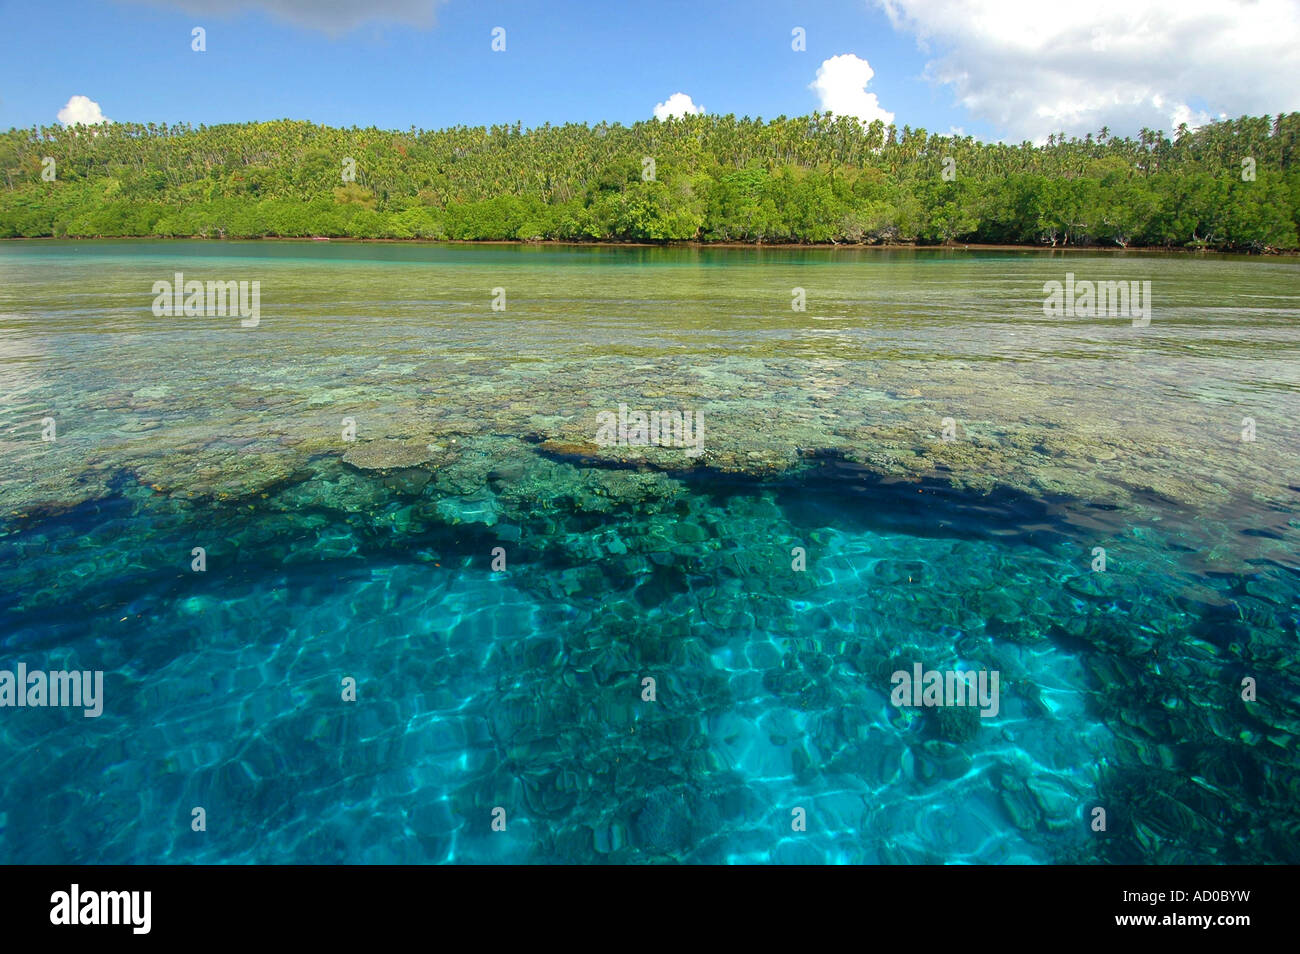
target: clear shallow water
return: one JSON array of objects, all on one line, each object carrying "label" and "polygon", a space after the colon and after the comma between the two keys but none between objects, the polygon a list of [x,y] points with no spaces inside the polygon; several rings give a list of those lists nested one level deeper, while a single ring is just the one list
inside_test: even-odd
[{"label": "clear shallow water", "polygon": [[[1297,861],[1300,572],[1297,568],[1298,266],[1289,261],[1035,253],[900,253],[121,242],[0,245],[0,434],[0,667],[104,669],[107,699],[100,719],[54,709],[0,709],[0,857],[13,862],[967,861]],[[1001,671],[1001,713],[975,726],[890,706],[888,673],[913,663]],[[704,455],[596,447],[596,413],[619,405],[697,409],[705,419]],[[1156,303],[1147,329],[1120,318],[1046,320],[1041,285],[1069,271],[1083,278],[1152,280]],[[150,286],[179,269],[189,278],[261,281],[262,324],[241,330],[237,318],[154,318]],[[208,572],[189,572],[193,546],[208,548]],[[189,831],[193,806],[208,809],[208,832]],[[358,702],[340,701],[342,677],[358,679]],[[1258,679],[1259,701],[1241,702],[1242,677]],[[658,702],[641,702],[642,677],[658,680]],[[1090,571],[1094,546],[1107,548],[1107,573]],[[1094,806],[1108,810],[1106,833],[1088,828]],[[58,441],[39,441],[44,416],[58,421]],[[805,288],[808,311],[790,311],[791,288]],[[357,421],[357,443],[341,441],[341,418]],[[507,831],[490,831],[493,807],[507,809]],[[507,311],[491,311],[492,288],[506,288]],[[807,550],[807,572],[791,571],[794,546]],[[807,810],[807,832],[790,830],[794,807]],[[1244,416],[1257,423],[1256,442],[1239,439]],[[949,415],[959,440],[939,440]]]}]

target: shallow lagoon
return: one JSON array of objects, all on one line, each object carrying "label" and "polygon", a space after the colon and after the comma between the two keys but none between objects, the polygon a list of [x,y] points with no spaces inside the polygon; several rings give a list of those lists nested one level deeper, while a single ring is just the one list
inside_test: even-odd
[{"label": "shallow lagoon", "polygon": [[[70,710],[0,709],[0,857],[15,862],[845,861],[1293,861],[1296,857],[1300,491],[1300,264],[1290,259],[1033,252],[558,248],[289,243],[14,242],[0,245],[0,513],[0,667],[104,669],[105,714],[91,721]],[[889,705],[889,673],[913,665],[1001,672],[1001,711],[986,721]],[[179,270],[188,278],[261,282],[261,320],[155,317],[151,287]],[[1043,284],[1078,278],[1152,282],[1151,321],[1045,317]],[[620,406],[696,412],[704,421],[703,453],[597,444],[597,416]],[[194,805],[208,809],[208,831],[189,830]],[[341,677],[357,678],[357,702],[340,700]],[[190,572],[194,546],[207,549],[207,572]],[[506,807],[507,831],[490,830],[493,807]],[[1107,832],[1089,828],[1096,806],[1108,810]],[[1258,701],[1241,700],[1242,678],[1257,680]],[[643,677],[657,679],[657,701],[641,700]],[[806,809],[807,832],[791,831],[792,809]],[[1106,548],[1107,572],[1093,572],[1094,547]],[[40,440],[44,418],[55,418],[57,441]]]}]

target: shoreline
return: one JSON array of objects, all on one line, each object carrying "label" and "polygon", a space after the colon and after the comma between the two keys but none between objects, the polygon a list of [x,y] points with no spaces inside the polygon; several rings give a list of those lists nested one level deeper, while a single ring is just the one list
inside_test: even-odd
[{"label": "shoreline", "polygon": [[1066,245],[984,243],[973,242],[936,244],[910,243],[791,243],[679,241],[650,242],[594,240],[589,242],[552,239],[534,240],[506,239],[466,240],[383,237],[369,238],[322,236],[263,236],[216,238],[195,235],[185,236],[132,235],[128,236],[63,237],[51,236],[16,236],[0,237],[0,242],[45,241],[86,242],[132,241],[177,242],[315,242],[354,244],[384,244],[450,246],[517,246],[583,248],[620,248],[761,250],[988,251],[1079,252],[1092,253],[1210,254],[1249,257],[1300,258],[1300,249],[1269,249],[1259,252],[1240,250],[1154,246]]}]

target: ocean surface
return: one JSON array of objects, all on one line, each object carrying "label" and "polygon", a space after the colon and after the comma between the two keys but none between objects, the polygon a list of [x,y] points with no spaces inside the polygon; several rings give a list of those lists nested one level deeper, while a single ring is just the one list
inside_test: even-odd
[{"label": "ocean surface", "polygon": [[[0,863],[1300,863],[1300,263],[1297,259],[1057,251],[686,249],[263,242],[0,242]],[[997,672],[997,713],[959,705],[894,705],[894,672]],[[102,671],[102,709],[5,704],[4,672]],[[1046,284],[1149,281],[1149,315],[1047,313]],[[183,282],[257,282],[255,323],[234,308],[167,309],[178,272]],[[665,421],[654,446],[638,439],[637,413]]]}]

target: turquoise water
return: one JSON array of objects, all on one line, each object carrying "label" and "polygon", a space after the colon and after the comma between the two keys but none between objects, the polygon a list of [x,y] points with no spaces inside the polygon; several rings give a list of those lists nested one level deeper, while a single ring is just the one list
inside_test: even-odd
[{"label": "turquoise water", "polygon": [[[817,863],[1298,862],[1300,433],[1300,264],[1212,257],[1030,253],[664,250],[275,243],[22,242],[0,245],[0,668],[103,670],[105,711],[0,707],[0,860],[12,863],[744,862]],[[1151,280],[1155,303],[1149,328],[1114,317],[1046,319],[1041,286],[1069,272],[1102,280]],[[998,716],[891,705],[890,673],[913,666],[1000,672]],[[150,286],[173,276],[261,282],[261,324],[241,329],[237,317],[157,318]],[[698,411],[704,422],[703,453],[597,445],[597,414],[622,405]],[[193,547],[206,548],[206,571],[191,570]],[[807,311],[791,310],[793,288],[806,290]],[[57,441],[40,440],[45,417],[57,422]]]}]

